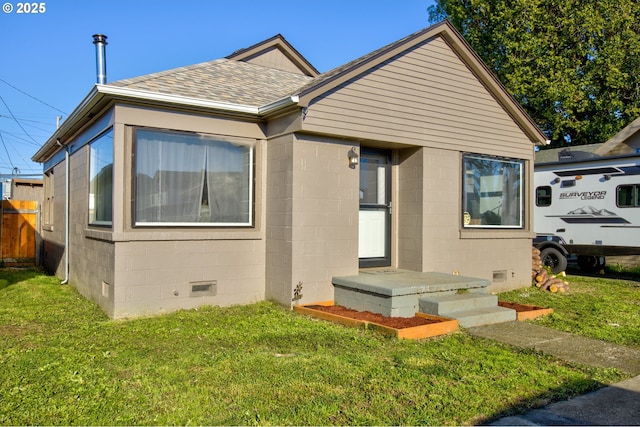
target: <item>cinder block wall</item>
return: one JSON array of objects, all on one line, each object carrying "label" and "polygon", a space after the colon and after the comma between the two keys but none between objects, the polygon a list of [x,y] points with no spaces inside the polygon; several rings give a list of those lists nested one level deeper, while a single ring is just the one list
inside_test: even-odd
[{"label": "cinder block wall", "polygon": [[312,302],[333,300],[333,286],[330,279],[334,276],[358,274],[358,221],[359,199],[359,168],[351,169],[348,165],[348,153],[354,144],[339,140],[299,136],[294,146],[294,173],[292,227],[292,285],[303,283],[303,298],[300,302]]},{"label": "cinder block wall", "polygon": [[267,183],[266,196],[266,252],[265,297],[287,305],[291,304],[292,294],[292,210],[293,140],[293,135],[290,134],[267,141],[267,168],[266,179]]},{"label": "cinder block wall", "polygon": [[293,292],[298,283],[302,283],[302,303],[333,300],[332,276],[358,274],[358,207],[359,171],[348,167],[348,152],[353,145],[337,140],[315,138],[308,136],[291,135],[268,141],[267,216],[267,297],[287,305],[292,304]]},{"label": "cinder block wall", "polygon": [[398,178],[397,193],[398,197],[397,208],[397,246],[398,250],[397,259],[398,268],[416,271],[422,271],[423,263],[423,223],[424,217],[423,213],[424,185],[423,171],[424,165],[422,148],[409,148],[398,151]]},{"label": "cinder block wall", "polygon": [[424,214],[423,241],[423,271],[437,271],[448,273],[456,271],[463,275],[487,279],[493,282],[488,291],[494,292],[530,286],[531,252],[531,238],[528,230],[498,230],[494,229],[474,230],[463,230],[461,226],[461,154],[457,151],[428,148],[423,148],[424,176],[423,210]]},{"label": "cinder block wall", "polygon": [[[249,240],[169,240],[118,242],[115,260],[115,287],[113,291],[114,310],[111,317],[118,318],[146,314],[153,314],[197,307],[203,305],[216,305],[223,306],[253,303],[264,299],[264,241],[260,239]],[[194,292],[194,285],[210,285],[209,292]]]},{"label": "cinder block wall", "polygon": [[43,224],[42,231],[44,250],[43,264],[46,270],[51,273],[62,279],[64,278],[65,269],[64,262],[65,241],[64,237],[65,193],[65,188],[66,170],[63,162],[53,167],[53,175],[54,195],[52,220],[56,223],[54,226]]}]

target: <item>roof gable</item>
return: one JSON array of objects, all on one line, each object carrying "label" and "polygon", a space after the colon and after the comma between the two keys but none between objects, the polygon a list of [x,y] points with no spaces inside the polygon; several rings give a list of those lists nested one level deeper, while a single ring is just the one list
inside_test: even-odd
[{"label": "roof gable", "polygon": [[619,132],[603,144],[596,150],[596,154],[603,155],[632,154],[637,152],[636,150],[640,149],[640,117],[633,121]]},{"label": "roof gable", "polygon": [[245,62],[290,72],[299,73],[311,77],[315,77],[320,74],[316,68],[310,63],[290,44],[285,39],[282,35],[278,34],[271,38],[244,49],[239,50],[226,57],[227,59]]},{"label": "roof gable", "polygon": [[449,21],[444,21],[417,32],[355,60],[320,75],[300,89],[296,94],[299,98],[299,105],[306,107],[316,98],[320,97],[341,85],[366,73],[370,70],[399,55],[412,49],[430,39],[437,37],[441,37],[465,65],[487,89],[496,100],[528,137],[532,142],[542,145],[546,144],[546,137],[532,120],[466,42]]}]

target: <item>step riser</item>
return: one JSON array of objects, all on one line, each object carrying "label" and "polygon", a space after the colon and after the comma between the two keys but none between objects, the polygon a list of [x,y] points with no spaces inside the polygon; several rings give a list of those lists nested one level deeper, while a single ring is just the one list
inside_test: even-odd
[{"label": "step riser", "polygon": [[476,294],[470,293],[468,294],[458,294],[435,297],[424,297],[419,300],[419,308],[422,313],[451,317],[448,313],[494,307],[497,306],[498,299],[496,295],[484,294]]},{"label": "step riser", "polygon": [[458,320],[460,326],[466,328],[510,321],[515,321],[517,316],[516,311],[514,310],[501,307],[497,307],[492,310],[485,309],[480,311],[474,310],[462,312],[452,313],[448,316]]}]

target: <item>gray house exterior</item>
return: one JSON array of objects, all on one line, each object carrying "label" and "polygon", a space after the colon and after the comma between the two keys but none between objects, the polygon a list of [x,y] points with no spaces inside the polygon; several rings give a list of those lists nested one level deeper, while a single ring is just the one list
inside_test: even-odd
[{"label": "gray house exterior", "polygon": [[490,279],[492,292],[530,285],[532,223],[531,204],[534,145],[546,143],[544,136],[447,21],[415,33],[322,75],[280,35],[218,60],[96,86],[32,159],[44,164],[45,199],[43,209],[44,264],[115,318],[158,313],[207,305],[245,304],[268,299],[290,306],[296,285],[302,284],[302,304],[333,299],[332,277],[357,275],[361,268],[398,268],[422,272],[436,271]]}]

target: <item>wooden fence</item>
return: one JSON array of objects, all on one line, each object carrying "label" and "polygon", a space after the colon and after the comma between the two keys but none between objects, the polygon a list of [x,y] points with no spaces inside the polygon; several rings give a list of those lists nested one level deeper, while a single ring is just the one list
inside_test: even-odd
[{"label": "wooden fence", "polygon": [[0,212],[1,223],[0,234],[0,249],[2,261],[5,266],[27,266],[36,264],[36,229],[38,213],[36,201],[2,200]]}]

